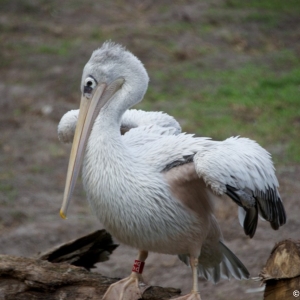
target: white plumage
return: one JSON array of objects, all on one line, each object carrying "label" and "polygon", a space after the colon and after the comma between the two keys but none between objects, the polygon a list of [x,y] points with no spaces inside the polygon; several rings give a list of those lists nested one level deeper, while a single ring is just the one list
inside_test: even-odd
[{"label": "white plumage", "polygon": [[[84,96],[96,109],[88,108],[86,129],[79,133],[79,154],[72,154],[70,161],[70,175],[67,180],[64,202],[61,213],[64,217],[75,182],[81,160],[83,159],[83,182],[91,207],[108,231],[120,241],[140,250],[140,259],[148,251],[179,255],[180,259],[192,266],[194,279],[193,290],[191,294],[180,299],[200,299],[195,276],[197,269],[199,274],[216,282],[222,277],[248,278],[249,274],[246,268],[223,243],[221,231],[213,214],[212,199],[227,194],[240,206],[239,218],[246,234],[252,237],[256,229],[258,212],[276,229],[285,223],[285,212],[277,189],[278,183],[269,153],[255,142],[245,138],[233,137],[220,142],[183,133],[177,121],[169,115],[158,112],[146,112],[129,108],[143,99],[148,83],[148,76],[144,67],[136,57],[119,45],[107,41],[100,49],[96,50],[84,68],[81,87]],[[58,127],[59,140],[69,143],[73,138],[78,117],[78,109],[64,115]],[[125,285],[121,289],[121,299],[131,299],[132,295],[127,297],[127,287],[131,282],[140,278],[132,274]],[[113,299],[111,288],[104,299]],[[71,160],[75,160],[74,177]],[[78,145],[74,141],[75,153]]]},{"label": "white plumage", "polygon": [[[124,133],[131,129],[136,128],[141,131],[145,131],[149,133],[154,130],[153,125],[158,125],[160,130],[165,127],[166,133],[177,135],[181,132],[181,128],[178,122],[172,117],[165,113],[161,112],[147,112],[140,110],[130,109],[126,110],[122,117],[121,126],[120,130]],[[60,121],[58,127],[58,137],[61,142],[66,143],[71,143],[73,140],[77,122],[78,118],[79,110],[71,110],[64,115]],[[134,134],[131,138],[139,138],[139,134]],[[139,139],[135,142],[139,143]]]}]

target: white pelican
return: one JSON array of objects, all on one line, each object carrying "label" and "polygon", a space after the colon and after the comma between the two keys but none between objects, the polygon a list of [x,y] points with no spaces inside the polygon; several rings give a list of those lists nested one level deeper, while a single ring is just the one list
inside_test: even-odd
[{"label": "white pelican", "polygon": [[[118,44],[107,42],[99,49],[94,51],[83,71],[81,86],[82,95],[80,110],[68,112],[62,119],[58,128],[60,140],[68,142],[74,136],[69,164],[64,197],[60,214],[65,219],[68,205],[82,163],[83,161],[83,184],[91,207],[108,231],[121,242],[139,249],[139,253],[130,276],[111,286],[104,296],[104,300],[113,299],[132,300],[141,298],[141,273],[149,251],[178,255],[180,259],[191,266],[193,277],[193,287],[190,294],[177,298],[183,300],[199,300],[198,275],[217,282],[221,277],[242,279],[250,277],[248,271],[235,255],[224,245],[221,231],[213,213],[212,200],[227,194],[239,207],[239,218],[246,234],[252,237],[255,232],[259,214],[275,229],[284,224],[286,220],[284,208],[277,189],[278,183],[269,153],[252,140],[244,138],[233,137],[221,142],[182,133],[179,124],[170,116],[160,113],[149,113],[128,109],[142,100],[148,85],[148,75],[143,65],[134,55]],[[127,132],[121,136],[122,129]]]}]

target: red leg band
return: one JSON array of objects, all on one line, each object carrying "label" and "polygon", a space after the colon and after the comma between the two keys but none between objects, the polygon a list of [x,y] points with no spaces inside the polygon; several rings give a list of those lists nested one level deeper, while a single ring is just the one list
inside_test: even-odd
[{"label": "red leg band", "polygon": [[136,272],[137,273],[142,274],[145,263],[145,262],[137,260],[136,259],[132,268],[132,272]]}]

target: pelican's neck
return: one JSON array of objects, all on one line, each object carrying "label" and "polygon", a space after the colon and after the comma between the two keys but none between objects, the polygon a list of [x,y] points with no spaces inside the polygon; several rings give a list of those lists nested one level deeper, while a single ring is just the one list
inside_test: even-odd
[{"label": "pelican's neck", "polygon": [[[133,77],[125,77],[125,82],[121,88],[102,108],[94,123],[88,142],[86,151],[83,171],[84,175],[84,180],[86,184],[96,182],[98,182],[98,186],[108,182],[115,182],[120,179],[124,185],[124,178],[136,178],[135,170],[142,168],[141,167],[138,160],[134,154],[134,150],[127,146],[121,136],[120,130],[122,117],[126,110],[141,101],[146,91],[148,84],[148,77],[146,71],[142,68],[136,70]],[[103,186],[102,192],[110,190]],[[118,176],[123,173],[123,176]]]},{"label": "pelican's neck", "polygon": [[[124,142],[121,136],[120,128],[122,116],[128,108],[128,104],[138,98],[131,98],[133,94],[126,95],[123,91],[119,91],[109,103],[102,108],[94,124],[87,145],[83,166],[83,183],[91,201],[96,203],[98,198],[107,199],[114,195],[118,200],[126,187],[126,178],[137,178],[134,172],[134,168],[139,169],[139,164],[132,150]],[[95,185],[99,188],[95,193],[94,189]],[[118,189],[112,188],[118,186]]]},{"label": "pelican's neck", "polygon": [[[122,115],[125,113],[122,111],[107,110],[105,111],[101,111],[96,119],[89,139],[90,141],[98,139],[98,137],[105,138],[108,143],[110,138],[111,139],[120,138],[120,130]],[[103,145],[99,145],[100,147]]]},{"label": "pelican's neck", "polygon": [[101,110],[95,122],[93,131],[96,131],[102,135],[107,135],[105,136],[111,137],[116,135],[120,136],[120,130],[122,117],[126,110],[133,106],[141,101],[144,95],[147,88],[147,83],[142,85],[138,82],[134,82],[129,85],[126,81],[122,87],[113,97]]}]

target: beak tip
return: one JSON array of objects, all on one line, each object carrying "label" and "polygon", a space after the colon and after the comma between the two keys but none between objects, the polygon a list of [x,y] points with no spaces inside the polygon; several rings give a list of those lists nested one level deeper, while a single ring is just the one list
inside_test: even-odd
[{"label": "beak tip", "polygon": [[67,219],[67,218],[63,211],[61,209],[60,212],[60,217],[63,219]]}]

